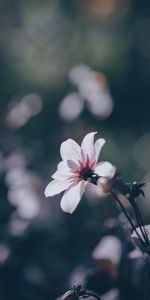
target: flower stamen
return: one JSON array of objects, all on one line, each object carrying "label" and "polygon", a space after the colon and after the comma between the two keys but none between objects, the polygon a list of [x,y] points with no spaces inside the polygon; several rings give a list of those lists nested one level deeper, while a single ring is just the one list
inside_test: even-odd
[{"label": "flower stamen", "polygon": [[95,185],[97,185],[97,180],[98,182],[99,177],[91,168],[87,167],[85,168],[80,172],[80,176],[83,180],[88,181],[94,184]]}]

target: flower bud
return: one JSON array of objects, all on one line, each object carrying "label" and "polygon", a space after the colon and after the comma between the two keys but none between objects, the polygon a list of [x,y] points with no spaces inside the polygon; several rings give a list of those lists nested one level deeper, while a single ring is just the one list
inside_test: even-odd
[{"label": "flower bud", "polygon": [[113,180],[109,178],[104,177],[100,177],[97,182],[97,187],[101,189],[103,193],[107,193],[111,192],[113,185]]}]

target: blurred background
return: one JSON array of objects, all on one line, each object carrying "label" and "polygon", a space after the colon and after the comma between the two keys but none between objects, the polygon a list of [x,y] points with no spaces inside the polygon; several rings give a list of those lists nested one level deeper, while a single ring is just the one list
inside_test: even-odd
[{"label": "blurred background", "polygon": [[[150,1],[135,0],[45,0],[41,1],[1,0],[0,5],[0,299],[5,300],[35,300],[53,300],[65,292],[75,281],[84,282],[89,287],[104,295],[104,299],[133,299],[133,295],[141,297],[142,288],[139,283],[144,266],[143,260],[129,264],[128,271],[137,275],[129,283],[123,272],[129,251],[134,248],[126,234],[130,229],[120,213],[115,201],[108,197],[96,194],[95,189],[89,189],[73,215],[66,214],[60,210],[60,195],[48,199],[44,198],[44,190],[60,159],[59,148],[62,141],[70,137],[80,143],[87,132],[98,130],[98,136],[105,138],[107,142],[102,152],[101,159],[111,161],[119,170],[126,181],[146,181],[145,197],[138,202],[143,214],[145,223],[150,221],[150,162],[149,158],[150,138],[150,21]],[[92,254],[99,241],[107,235],[116,238],[119,245],[113,257],[107,257],[111,265],[105,262],[96,264],[96,272],[94,265],[98,255]],[[116,255],[120,258],[116,262]],[[137,260],[138,254],[133,259]]]}]

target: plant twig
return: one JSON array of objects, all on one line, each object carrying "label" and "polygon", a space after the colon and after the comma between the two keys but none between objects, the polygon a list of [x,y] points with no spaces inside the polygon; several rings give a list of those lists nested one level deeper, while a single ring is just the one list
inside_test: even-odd
[{"label": "plant twig", "polygon": [[141,213],[136,203],[134,201],[134,210],[138,225],[139,225],[140,229],[146,244],[148,245],[150,244],[147,234],[144,224]]},{"label": "plant twig", "polygon": [[117,202],[120,206],[123,212],[130,224],[132,228],[136,233],[139,238],[139,239],[143,245],[145,245],[144,241],[143,241],[138,232],[136,228],[128,214],[125,209],[123,205],[117,196],[112,190],[111,192],[112,196],[116,199]]},{"label": "plant twig", "polygon": [[85,296],[87,297],[91,296],[96,299],[99,300],[101,300],[101,298],[96,294],[90,291],[86,291]]}]

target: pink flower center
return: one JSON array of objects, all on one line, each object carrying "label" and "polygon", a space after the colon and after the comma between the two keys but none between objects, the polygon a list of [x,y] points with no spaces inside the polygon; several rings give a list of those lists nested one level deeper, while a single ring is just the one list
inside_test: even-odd
[{"label": "pink flower center", "polygon": [[86,168],[88,168],[93,169],[95,166],[95,160],[94,162],[90,160],[88,155],[87,154],[86,160],[82,162],[81,161],[79,162],[80,166],[80,171],[81,171]]}]

